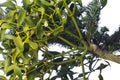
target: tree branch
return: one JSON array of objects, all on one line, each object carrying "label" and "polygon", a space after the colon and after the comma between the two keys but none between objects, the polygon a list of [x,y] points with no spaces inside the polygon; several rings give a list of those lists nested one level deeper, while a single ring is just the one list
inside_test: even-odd
[{"label": "tree branch", "polygon": [[[115,56],[112,52],[106,51],[104,51],[98,48],[95,44],[90,44],[93,46],[90,46],[94,54],[96,54],[101,58],[115,62],[119,64],[120,64],[120,57],[116,55]],[[96,49],[96,47],[97,47],[97,48]]]}]

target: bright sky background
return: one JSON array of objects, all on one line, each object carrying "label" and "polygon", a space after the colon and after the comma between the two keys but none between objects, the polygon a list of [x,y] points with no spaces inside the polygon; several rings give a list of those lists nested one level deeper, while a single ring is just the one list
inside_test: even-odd
[{"label": "bright sky background", "polygon": [[[111,34],[116,30],[117,30],[120,24],[120,9],[119,11],[120,5],[120,0],[108,0],[107,6],[102,10],[101,14],[100,18],[101,17],[100,23],[99,21],[100,26],[107,26],[110,30],[109,34]],[[113,62],[109,62],[111,63],[111,67],[107,67],[107,68],[103,70],[102,74],[104,78],[104,80],[120,80],[120,64],[115,63]],[[96,77],[98,77],[97,72],[97,71],[91,75],[94,75],[92,76],[91,76],[90,80],[100,80]],[[93,1],[91,0],[82,0],[85,6],[89,1]],[[6,0],[0,0],[0,4],[1,3]],[[57,49],[57,46],[54,47]],[[19,0],[17,1],[22,1],[20,0]],[[19,4],[21,3],[19,2],[18,2]],[[0,59],[1,61],[1,57]],[[1,71],[0,73],[1,75]]]}]

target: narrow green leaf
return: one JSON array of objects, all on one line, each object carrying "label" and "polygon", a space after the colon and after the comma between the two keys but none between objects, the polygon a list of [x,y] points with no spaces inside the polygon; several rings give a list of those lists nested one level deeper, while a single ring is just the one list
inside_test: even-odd
[{"label": "narrow green leaf", "polygon": [[[79,74],[79,77],[82,77],[83,75],[83,73]],[[84,74],[86,75],[91,72],[86,72]]]},{"label": "narrow green leaf", "polygon": [[1,60],[0,61],[0,68],[4,67],[4,65],[5,61]]},{"label": "narrow green leaf", "polygon": [[8,67],[5,71],[6,74],[10,72],[12,70],[14,70],[15,66],[16,65],[12,65]]},{"label": "narrow green leaf", "polygon": [[46,6],[53,6],[51,3],[45,0],[41,0],[41,4],[42,4]]},{"label": "narrow green leaf", "polygon": [[24,57],[29,54],[23,54],[25,55],[21,54],[20,56],[22,59],[24,64],[29,64],[29,60],[31,60],[27,57],[28,58]]},{"label": "narrow green leaf", "polygon": [[11,26],[7,23],[3,23],[1,27],[1,28],[6,29],[11,28]]},{"label": "narrow green leaf", "polygon": [[38,39],[42,39],[44,34],[42,33],[44,33],[43,26],[41,26],[41,25],[37,27],[37,35],[36,35]]},{"label": "narrow green leaf", "polygon": [[13,70],[15,74],[19,76],[19,80],[22,80],[22,74],[21,70],[18,66],[14,65],[12,65],[8,67],[5,72],[6,74]]},{"label": "narrow green leaf", "polygon": [[0,9],[0,21],[2,19],[4,14],[4,11],[1,7]]},{"label": "narrow green leaf", "polygon": [[101,63],[99,67],[96,68],[96,70],[101,70],[107,67],[108,65]]},{"label": "narrow green leaf", "polygon": [[[26,32],[29,30],[29,25],[25,24],[27,25],[24,25],[23,31]],[[28,35],[28,33],[25,34]]]},{"label": "narrow green leaf", "polygon": [[15,16],[16,10],[9,10],[11,11],[7,12],[5,16],[4,15],[4,19],[7,21],[5,22],[10,21],[12,23],[15,19],[16,18],[12,16]]},{"label": "narrow green leaf", "polygon": [[24,8],[27,9],[31,3],[30,0],[22,0]]},{"label": "narrow green leaf", "polygon": [[63,17],[62,20],[62,24],[63,26],[66,22],[67,18],[65,17]]},{"label": "narrow green leaf", "polygon": [[0,75],[0,80],[7,80],[7,78],[2,75]]},{"label": "narrow green leaf", "polygon": [[35,26],[36,25],[32,22],[34,22],[30,16],[29,16],[25,18],[25,21],[27,25],[31,27]]},{"label": "narrow green leaf", "polygon": [[10,56],[7,56],[5,60],[4,72],[5,70],[5,73],[7,69],[11,64],[11,60]]},{"label": "narrow green leaf", "polygon": [[26,11],[23,9],[21,9],[19,13],[18,20],[18,25],[20,25],[24,22],[26,15]]},{"label": "narrow green leaf", "polygon": [[56,36],[61,32],[64,30],[63,26],[59,26],[61,27],[56,28],[53,33],[54,36]]},{"label": "narrow green leaf", "polygon": [[7,30],[0,30],[0,40],[3,40],[4,39],[5,31]]},{"label": "narrow green leaf", "polygon": [[29,40],[29,42],[28,42],[31,48],[35,49],[39,48],[38,47],[37,43],[33,42]]},{"label": "narrow green leaf", "polygon": [[14,69],[14,73],[18,75],[19,76],[19,80],[22,80],[22,74],[21,69],[17,66],[15,66]]},{"label": "narrow green leaf", "polygon": [[18,36],[13,39],[13,40],[16,46],[16,48],[17,48],[22,52],[24,49],[24,45],[20,36]]},{"label": "narrow green leaf", "polygon": [[8,39],[12,39],[16,38],[12,35],[11,35],[7,34],[9,35],[4,35],[4,38]]},{"label": "narrow green leaf", "polygon": [[40,11],[42,15],[45,13],[45,8],[43,7],[39,8],[38,7],[38,11]]},{"label": "narrow green leaf", "polygon": [[82,1],[81,0],[77,0],[80,5],[82,6]]},{"label": "narrow green leaf", "polygon": [[102,75],[100,73],[98,77],[99,77],[99,80],[104,80]]},{"label": "narrow green leaf", "polygon": [[0,6],[5,7],[12,9],[15,9],[15,4],[11,1],[7,1],[5,2],[0,4]]},{"label": "narrow green leaf", "polygon": [[107,2],[107,0],[100,0],[102,8],[104,8],[106,6]]}]

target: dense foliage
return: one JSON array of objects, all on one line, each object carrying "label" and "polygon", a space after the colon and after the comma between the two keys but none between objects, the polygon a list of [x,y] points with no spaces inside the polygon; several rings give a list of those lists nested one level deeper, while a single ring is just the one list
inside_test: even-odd
[{"label": "dense foliage", "polygon": [[[109,65],[109,64],[106,60],[106,64],[102,63],[98,66],[99,65],[95,65],[100,61],[99,55],[95,54],[96,48],[98,48],[102,50],[108,52],[106,51],[112,52],[120,49],[120,29],[110,36],[106,32],[109,31],[106,27],[101,27],[101,28],[98,26],[99,20],[100,11],[104,8],[107,3],[107,0],[94,0],[87,6],[83,6],[82,0],[22,0],[23,5],[21,6],[17,5],[17,4],[16,0],[8,0],[4,3],[0,4],[1,8],[0,7],[0,14],[1,18],[0,23],[0,41],[2,45],[0,48],[0,51],[4,58],[4,60],[0,62],[0,68],[6,75],[11,80],[35,80],[35,78],[40,78],[38,79],[43,80],[44,76],[47,74],[50,76],[45,80],[57,80],[55,79],[60,78],[63,80],[75,80],[82,79],[84,80],[89,79],[90,74],[96,70],[100,70],[100,74],[98,74],[99,80],[103,80],[102,74],[101,72],[105,67]],[[59,52],[59,50],[53,51],[49,51],[48,47],[50,46],[48,45],[56,45],[54,44],[58,44],[68,49],[68,51]],[[81,69],[78,74],[72,70],[72,69],[76,67],[81,67]],[[38,59],[38,54],[42,54],[42,60]],[[6,77],[1,75],[0,79],[5,80],[7,80]],[[53,72],[57,72],[53,75],[52,74]],[[84,69],[88,68],[87,71]],[[3,6],[5,9],[2,8]],[[42,53],[38,52],[41,51]],[[73,76],[76,75],[78,76]]]}]

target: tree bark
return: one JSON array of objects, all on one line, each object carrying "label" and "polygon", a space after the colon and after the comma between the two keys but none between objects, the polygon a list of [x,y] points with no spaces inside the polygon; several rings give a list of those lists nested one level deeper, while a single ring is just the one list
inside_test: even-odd
[{"label": "tree bark", "polygon": [[[93,53],[97,55],[101,58],[115,62],[119,64],[120,64],[120,56],[115,55],[111,52],[107,51],[104,51],[100,49],[94,44],[93,43],[91,48],[93,51]],[[94,46],[93,47],[93,45],[94,45]],[[97,48],[96,49],[96,47],[97,47]]]}]

